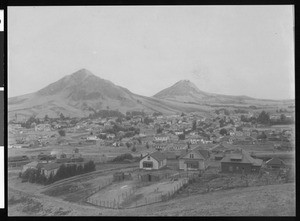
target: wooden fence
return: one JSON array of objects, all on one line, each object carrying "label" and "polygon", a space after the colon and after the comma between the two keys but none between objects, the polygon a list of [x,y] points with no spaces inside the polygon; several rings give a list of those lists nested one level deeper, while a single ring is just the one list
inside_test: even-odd
[{"label": "wooden fence", "polygon": [[[123,209],[134,208],[148,205],[164,201],[170,200],[174,195],[177,192],[185,185],[189,184],[189,180],[193,178],[193,176],[189,176],[188,178],[183,179],[176,184],[171,190],[163,194],[157,194],[156,196],[152,196],[143,198],[143,200],[138,200],[134,202],[129,206],[126,206],[126,201],[129,197],[133,195],[140,186],[136,186],[129,189],[118,196],[118,199],[108,200],[104,201],[100,199],[94,199],[90,197],[87,198],[86,202],[90,203],[97,206],[106,208],[115,209]],[[101,189],[100,187],[99,190]]]},{"label": "wooden fence", "polygon": [[112,184],[113,182],[113,178],[109,178],[109,179],[103,182],[98,186],[97,187],[92,189],[93,190],[88,190],[88,194],[87,192],[88,197],[86,199],[87,203],[90,199],[90,197],[104,188]]}]

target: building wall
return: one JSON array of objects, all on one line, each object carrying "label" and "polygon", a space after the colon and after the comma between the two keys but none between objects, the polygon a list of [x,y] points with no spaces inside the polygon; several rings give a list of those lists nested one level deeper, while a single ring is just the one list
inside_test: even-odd
[{"label": "building wall", "polygon": [[[240,163],[222,162],[221,163],[221,171],[225,173],[242,173],[244,167],[244,172],[247,173],[251,173],[252,165],[250,164]],[[231,172],[230,168],[231,166],[232,170]]]},{"label": "building wall", "polygon": [[142,169],[146,169],[150,170],[150,168],[144,168],[143,166],[143,162],[152,162],[153,164],[152,170],[153,169],[158,169],[160,168],[157,160],[156,160],[150,156],[150,160],[148,160],[148,157],[143,158],[140,162],[140,168]]},{"label": "building wall", "polygon": [[[197,161],[199,165],[198,169],[194,168],[196,169],[189,168],[189,170],[204,170],[206,169],[206,165],[205,161],[200,159],[197,159],[193,161]],[[187,168],[186,159],[180,159],[179,162],[179,169],[185,170],[186,172]]]},{"label": "building wall", "polygon": [[49,178],[51,173],[53,173],[53,176],[56,175],[57,172],[59,168],[51,170],[47,171],[49,170],[42,170],[44,174],[47,178]]}]

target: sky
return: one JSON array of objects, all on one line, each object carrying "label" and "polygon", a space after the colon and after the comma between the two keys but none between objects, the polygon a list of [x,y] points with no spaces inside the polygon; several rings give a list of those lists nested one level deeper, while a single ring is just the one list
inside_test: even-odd
[{"label": "sky", "polygon": [[117,85],[124,87],[137,94],[151,96],[181,80],[186,79],[190,80],[202,91],[221,94],[234,95],[245,95],[256,98],[275,99],[295,99],[294,66],[294,23],[293,6],[283,6],[99,6],[88,6],[8,7],[8,96],[12,97],[34,92],[58,80],[83,68],[87,69],[97,76],[111,81]]}]

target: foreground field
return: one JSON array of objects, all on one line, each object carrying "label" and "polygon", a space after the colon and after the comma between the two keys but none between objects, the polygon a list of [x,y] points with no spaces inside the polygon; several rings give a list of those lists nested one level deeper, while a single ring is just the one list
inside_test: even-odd
[{"label": "foreground field", "polygon": [[202,195],[202,194],[181,198],[177,198],[173,200],[169,201],[132,209],[115,210],[75,204],[70,203],[56,198],[45,196],[31,196],[25,193],[16,190],[10,189],[9,206],[8,215],[13,216],[44,215],[49,216],[53,215],[84,216],[97,216],[101,215],[108,216],[194,216],[295,216],[295,183],[286,184],[252,187],[214,192]]}]

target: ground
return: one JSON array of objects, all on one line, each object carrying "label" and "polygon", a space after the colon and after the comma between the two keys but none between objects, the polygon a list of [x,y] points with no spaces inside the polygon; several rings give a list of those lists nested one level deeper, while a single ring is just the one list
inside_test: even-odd
[{"label": "ground", "polygon": [[272,185],[267,186],[253,187],[221,191],[209,193],[204,195],[200,194],[182,198],[176,198],[170,201],[153,204],[146,207],[140,207],[132,209],[125,209],[115,210],[82,205],[73,204],[50,197],[41,197],[43,198],[29,196],[22,192],[12,191],[11,192],[15,200],[9,200],[8,216],[48,215],[89,216],[114,216],[118,215],[123,216],[295,216],[295,183],[290,184]]},{"label": "ground", "polygon": [[[127,216],[175,216],[179,215],[190,216],[248,216],[278,216],[295,215],[295,183],[288,183],[275,172],[259,175],[252,175],[245,178],[240,175],[228,175],[219,173],[220,162],[210,160],[208,169],[202,177],[198,177],[186,187],[182,188],[167,201],[156,200],[183,184],[183,176],[175,180],[167,176],[156,182],[143,184],[137,179],[139,173],[143,173],[139,168],[139,162],[119,163],[100,163],[100,156],[104,154],[108,157],[112,158],[122,153],[131,153],[136,156],[149,151],[143,146],[137,146],[137,150],[134,154],[128,147],[115,147],[88,145],[77,148],[85,158],[94,160],[96,164],[96,171],[62,180],[47,186],[22,182],[17,176],[21,168],[9,168],[8,175],[8,212],[9,216],[23,216],[32,215],[61,216],[65,215],[72,216],[112,216],[116,215]],[[59,149],[70,154],[74,147],[68,145],[62,146],[52,145],[47,147],[30,149],[16,149],[10,148],[8,152],[9,156],[22,155],[35,156],[41,152],[49,152],[55,149]],[[278,155],[282,157],[286,155],[293,155],[294,153],[282,153],[277,151],[273,153],[272,146],[268,145],[257,147],[250,145],[242,147],[249,151],[254,151],[259,155]],[[132,180],[111,183],[113,178],[113,173],[118,171],[130,172],[133,176]],[[168,160],[167,168],[158,171],[164,175],[178,173],[178,160]],[[88,199],[99,203],[99,201],[108,203],[119,202],[123,209],[112,209],[93,205]],[[155,203],[130,209],[136,205],[140,205],[151,200]],[[82,134],[70,134],[66,136],[81,138]]]}]

